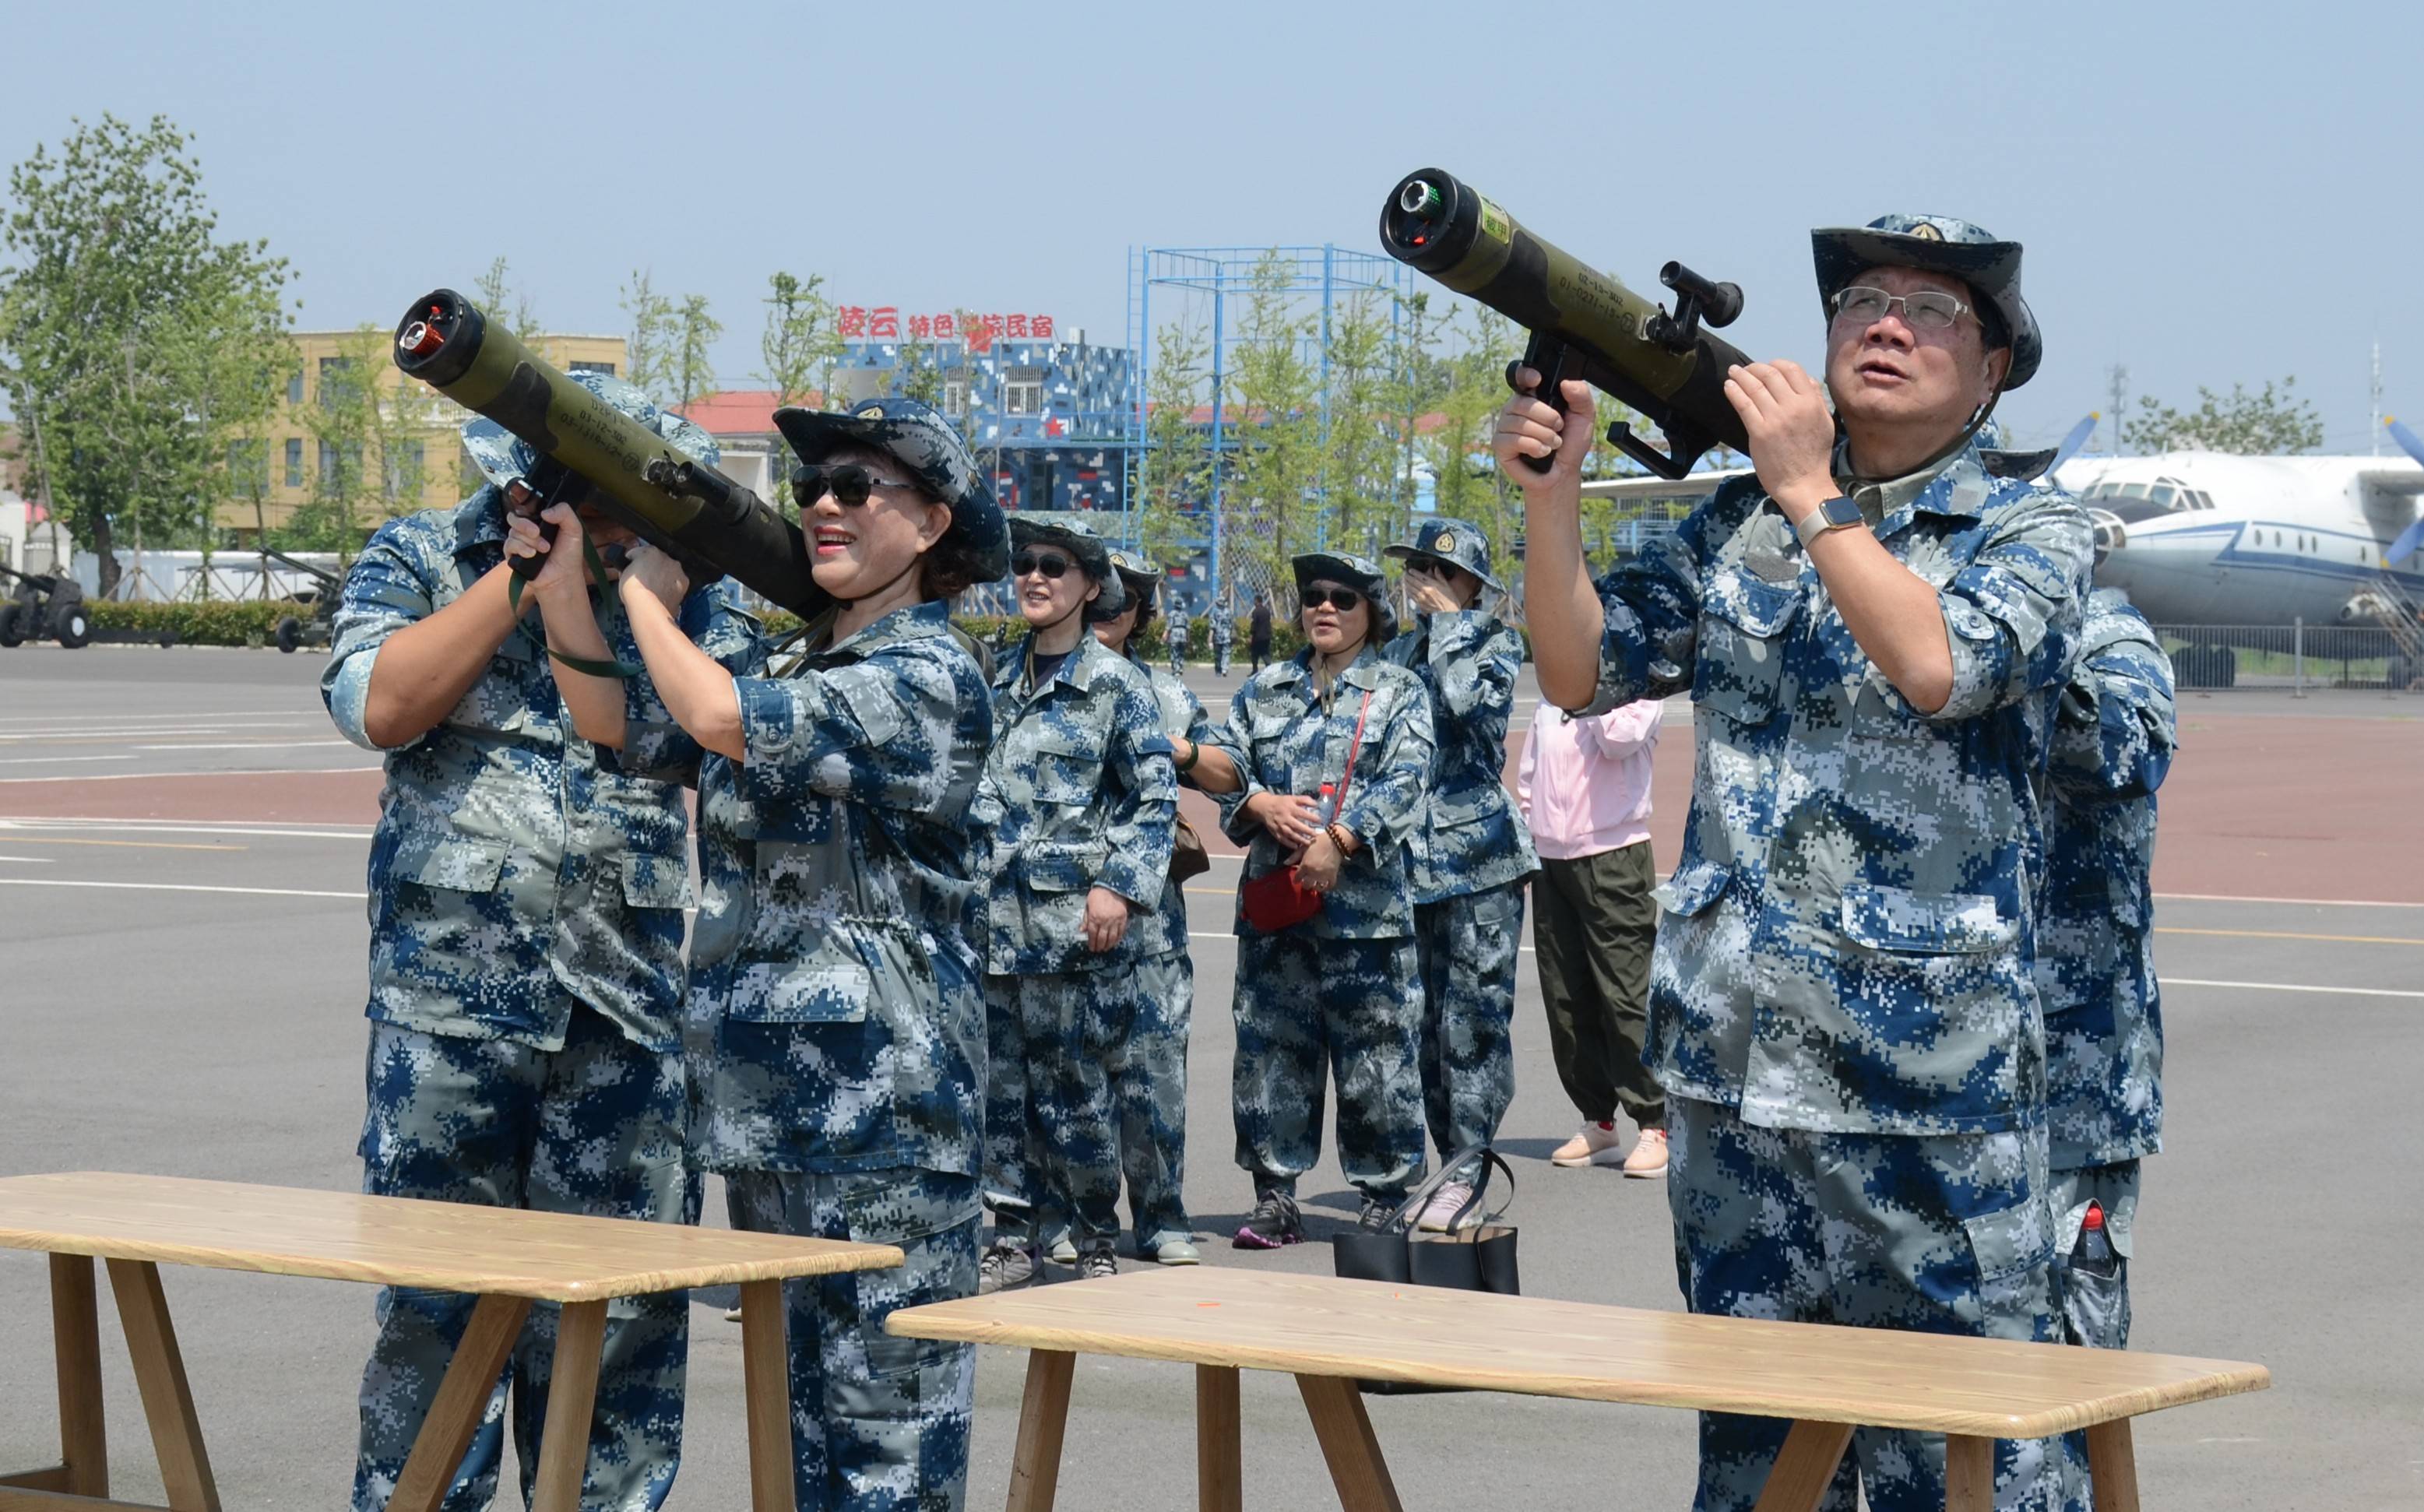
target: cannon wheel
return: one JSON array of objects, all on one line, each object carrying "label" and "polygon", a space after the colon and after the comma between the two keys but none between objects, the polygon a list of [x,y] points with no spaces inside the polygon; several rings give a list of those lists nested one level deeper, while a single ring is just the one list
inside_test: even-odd
[{"label": "cannon wheel", "polygon": [[302,625],[297,617],[291,615],[280,618],[275,629],[274,637],[277,647],[282,654],[292,654],[299,649],[302,640]]},{"label": "cannon wheel", "polygon": [[14,602],[0,603],[0,647],[13,648],[22,644],[24,636],[18,626],[20,615],[20,606]]},{"label": "cannon wheel", "polygon": [[53,615],[53,629],[55,637],[60,645],[67,648],[78,648],[88,645],[90,637],[89,614],[81,601],[60,606]]}]

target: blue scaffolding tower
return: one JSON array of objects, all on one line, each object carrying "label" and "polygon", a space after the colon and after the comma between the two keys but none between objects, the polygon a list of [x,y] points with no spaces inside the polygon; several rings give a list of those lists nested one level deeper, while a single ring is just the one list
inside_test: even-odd
[{"label": "blue scaffolding tower", "polygon": [[[1332,314],[1339,300],[1375,292],[1388,298],[1393,342],[1402,338],[1404,305],[1412,289],[1411,270],[1383,254],[1345,249],[1326,245],[1273,247],[1130,247],[1128,260],[1127,338],[1134,358],[1134,401],[1127,417],[1124,534],[1129,545],[1137,542],[1147,432],[1156,291],[1188,291],[1211,296],[1205,332],[1209,344],[1211,473],[1207,501],[1210,593],[1215,603],[1226,580],[1223,562],[1225,470],[1220,458],[1236,438],[1226,422],[1224,387],[1232,295],[1266,291],[1319,305],[1318,332],[1308,337],[1305,358],[1319,367],[1322,439],[1328,441],[1330,420],[1330,353]],[[1327,510],[1320,515],[1320,546],[1328,546]],[[1274,267],[1281,281],[1264,281]]]}]

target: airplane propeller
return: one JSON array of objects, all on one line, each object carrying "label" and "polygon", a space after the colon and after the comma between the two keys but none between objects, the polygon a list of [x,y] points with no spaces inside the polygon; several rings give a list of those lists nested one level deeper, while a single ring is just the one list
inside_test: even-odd
[{"label": "airplane propeller", "polygon": [[[2384,554],[2384,560],[2387,565],[2402,561],[2424,546],[2424,517],[2420,517],[2403,531]],[[2424,466],[2424,439],[2393,417],[2385,417],[2384,423],[2398,445],[2412,458]]]},{"label": "airplane propeller", "polygon": [[2100,420],[2100,413],[2092,411],[2073,427],[2058,446],[2052,460],[2046,470],[2048,476],[2056,471],[2081,450],[2092,436]]}]

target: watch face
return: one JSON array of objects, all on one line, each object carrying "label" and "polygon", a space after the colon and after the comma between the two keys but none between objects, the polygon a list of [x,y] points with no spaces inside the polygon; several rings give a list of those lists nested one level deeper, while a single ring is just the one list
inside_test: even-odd
[{"label": "watch face", "polygon": [[1847,526],[1859,523],[1862,518],[1858,504],[1848,497],[1839,496],[1826,501],[1821,507],[1821,513],[1831,525]]}]

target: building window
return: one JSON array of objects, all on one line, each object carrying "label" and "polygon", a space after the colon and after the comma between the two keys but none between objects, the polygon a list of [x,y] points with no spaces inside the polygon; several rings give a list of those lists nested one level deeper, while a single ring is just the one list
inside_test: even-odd
[{"label": "building window", "polygon": [[324,439],[318,444],[319,489],[323,497],[335,498],[352,495],[360,476],[363,458],[359,444],[343,447]]},{"label": "building window", "polygon": [[351,358],[343,357],[331,357],[319,359],[318,402],[325,408],[347,401],[356,386],[352,371],[354,365]]},{"label": "building window", "polygon": [[947,373],[943,390],[943,409],[948,416],[956,419],[965,419],[968,413],[970,387],[968,375],[964,368]]},{"label": "building window", "polygon": [[419,440],[390,441],[386,449],[383,471],[383,494],[389,502],[417,500],[424,489],[424,444]]},{"label": "building window", "polygon": [[230,442],[228,453],[228,473],[231,490],[240,496],[266,491],[269,480],[267,443],[258,438]]},{"label": "building window", "polygon": [[[290,488],[300,488],[304,485],[303,442],[300,438],[288,438],[284,444],[284,485]],[[298,374],[296,384],[300,381]]]},{"label": "building window", "polygon": [[286,389],[287,403],[291,406],[299,406],[303,403],[304,393],[304,374],[299,368],[290,374]]},{"label": "building window", "polygon": [[1007,369],[1004,379],[1004,413],[1011,416],[1032,416],[1042,413],[1044,402],[1044,369],[1035,367]]},{"label": "building window", "polygon": [[615,375],[615,365],[610,361],[574,360],[568,364],[571,373],[596,373],[611,377]]}]

